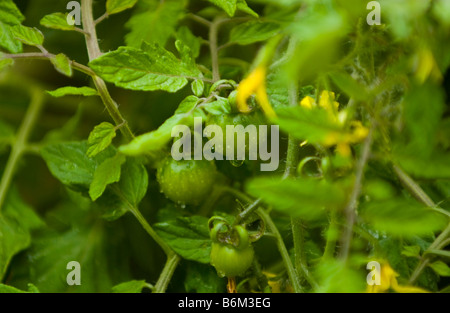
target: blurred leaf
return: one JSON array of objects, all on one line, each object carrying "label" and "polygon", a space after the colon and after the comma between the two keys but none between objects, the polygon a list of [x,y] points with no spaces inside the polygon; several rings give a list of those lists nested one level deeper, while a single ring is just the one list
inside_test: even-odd
[{"label": "blurred leaf", "polygon": [[318,278],[319,276],[320,286],[317,292],[324,293],[359,293],[364,292],[367,285],[364,275],[345,264],[342,261],[334,260],[321,263],[315,271]]},{"label": "blurred leaf", "polygon": [[231,17],[233,17],[235,13],[237,6],[237,0],[207,0],[211,3],[212,3],[222,9]]},{"label": "blurred leaf", "polygon": [[420,253],[421,249],[420,246],[414,245],[416,246],[404,246],[402,251],[401,254],[408,257],[420,257]]},{"label": "blurred leaf", "polygon": [[15,132],[13,128],[8,124],[0,120],[0,154],[4,148],[5,149],[7,145],[11,144],[13,141],[15,136]]},{"label": "blurred leaf", "polygon": [[237,0],[237,2],[236,7],[238,11],[241,11],[250,15],[256,18],[260,17],[259,16],[258,14],[249,7],[245,0]]},{"label": "blurred leaf", "polygon": [[126,282],[120,284],[113,287],[111,291],[114,293],[141,293],[143,289],[143,288],[148,287],[147,283],[143,280],[134,280]]},{"label": "blurred leaf", "polygon": [[94,157],[90,158],[86,155],[88,147],[87,142],[70,142],[68,143],[62,143],[50,144],[41,149],[41,153],[52,174],[64,184],[70,187],[75,188],[80,187],[89,188],[93,178],[96,168],[107,158],[112,156],[116,153],[113,148],[108,149]]},{"label": "blurred leaf", "polygon": [[142,13],[135,14],[126,24],[126,27],[132,30],[126,35],[125,40],[126,44],[131,47],[140,48],[145,41],[151,44],[157,43],[162,47],[164,47],[168,39],[174,31],[179,19],[183,16],[183,11],[186,2],[182,0],[167,0],[165,1],[152,1],[150,7]]},{"label": "blurred leaf", "polygon": [[164,222],[158,223],[154,225],[154,229],[163,240],[177,253],[183,258],[188,260],[195,261],[206,264],[210,262],[211,241],[209,237],[208,220],[206,217],[198,216],[194,216],[190,217],[182,217]]},{"label": "blurred leaf", "polygon": [[20,11],[12,0],[2,0],[0,3],[0,47],[4,48],[12,53],[18,53],[22,51],[22,43],[14,39],[12,27],[16,25],[20,25],[24,18]]},{"label": "blurred leaf", "polygon": [[0,284],[0,293],[39,293],[39,291],[37,287],[30,283],[29,285],[28,283],[28,291],[24,291],[11,286],[6,285],[4,284]]},{"label": "blurred leaf", "polygon": [[44,37],[41,31],[36,28],[32,28],[20,25],[15,25],[17,26],[12,27],[12,32],[14,37],[18,40],[28,45],[35,46],[39,46],[43,45]]},{"label": "blurred leaf", "polygon": [[364,101],[368,99],[368,94],[364,86],[360,83],[356,81],[348,74],[344,72],[334,72],[329,75],[333,81],[344,93],[350,97],[354,98],[356,100]]},{"label": "blurred leaf", "polygon": [[136,4],[137,0],[107,0],[106,6],[106,10],[108,14],[115,14],[131,8]]},{"label": "blurred leaf", "polygon": [[1,52],[0,54],[0,71],[1,71],[8,67],[13,65],[14,64],[14,60],[12,59],[1,59]]},{"label": "blurred leaf", "polygon": [[433,3],[432,12],[435,17],[439,20],[439,22],[445,26],[449,27],[450,25],[450,18],[449,20],[450,12],[450,2],[445,0],[434,0]]},{"label": "blurred leaf", "polygon": [[274,36],[278,33],[280,29],[280,24],[272,22],[254,21],[250,21],[239,25],[235,27],[231,30],[229,43],[236,43],[242,45],[246,45],[254,43],[259,41],[263,41],[268,39]]},{"label": "blurred leaf", "polygon": [[449,153],[441,154],[437,152],[429,157],[427,158],[421,158],[419,150],[416,154],[406,154],[404,149],[403,152],[400,147],[394,150],[394,158],[401,166],[405,171],[413,176],[418,178],[433,179],[446,179],[450,178],[450,164],[448,161],[450,157]]},{"label": "blurred leaf", "polygon": [[204,90],[204,82],[201,80],[196,80],[192,82],[191,86],[192,92],[193,92],[195,96],[199,97],[203,94]]},{"label": "blurred leaf", "polygon": [[87,156],[91,158],[95,156],[110,146],[113,139],[116,135],[116,130],[115,126],[107,122],[103,122],[93,128],[95,129],[90,133],[88,140],[88,147]]},{"label": "blurred leaf", "polygon": [[93,201],[97,200],[103,193],[108,185],[119,181],[121,174],[121,166],[126,160],[125,156],[117,153],[114,157],[107,159],[101,164],[96,168],[91,185],[90,184],[89,194],[92,200]]},{"label": "blurred leaf", "polygon": [[219,278],[216,272],[211,265],[206,265],[195,262],[189,262],[186,272],[186,277],[184,283],[185,289],[187,293],[221,293],[225,292],[226,282],[224,278]]},{"label": "blurred leaf", "polygon": [[413,200],[398,198],[379,201],[372,201],[364,204],[360,211],[362,218],[368,223],[378,230],[385,231],[391,235],[402,236],[424,235],[440,229],[445,226],[446,219],[419,203]]},{"label": "blurred leaf", "polygon": [[259,197],[268,204],[272,205],[274,209],[290,216],[301,217],[308,220],[313,220],[325,216],[325,209],[331,207],[339,207],[345,199],[345,194],[342,186],[314,179],[291,179],[271,178],[258,177],[249,181],[246,186],[246,190],[255,197]]},{"label": "blurred leaf", "polygon": [[432,254],[436,255],[450,258],[450,251],[434,249],[429,249],[425,251],[425,254]]},{"label": "blurred leaf", "polygon": [[11,189],[0,214],[0,281],[2,281],[11,260],[17,253],[27,248],[31,242],[31,236],[30,231],[43,226],[43,223],[36,213],[22,201],[19,194],[16,189]]},{"label": "blurred leaf", "polygon": [[66,76],[71,77],[73,73],[69,58],[65,55],[61,53],[50,59],[51,62],[54,66],[57,71]]},{"label": "blurred leaf", "polygon": [[194,36],[189,28],[185,26],[181,26],[178,30],[176,34],[176,39],[182,41],[185,45],[189,47],[191,52],[194,59],[198,57],[200,53],[201,43],[201,38],[199,37]]},{"label": "blurred leaf", "polygon": [[437,261],[430,264],[429,265],[438,275],[446,277],[450,277],[450,268],[448,265],[441,261]]},{"label": "blurred leaf", "polygon": [[146,91],[157,90],[164,90],[170,92],[176,92],[185,86],[189,82],[187,78],[194,79],[200,78],[201,74],[198,69],[193,68],[179,60],[174,55],[157,44],[153,44],[148,46],[145,51],[129,47],[120,47],[118,50],[107,53],[89,63],[90,67],[104,79],[115,84],[116,86],[133,90],[142,90]]},{"label": "blurred leaf", "polygon": [[68,31],[72,31],[75,29],[75,25],[71,25],[67,23],[67,18],[68,14],[67,13],[63,13],[57,12],[58,13],[53,13],[45,16],[41,19],[40,24],[48,28],[61,30]]},{"label": "blurred leaf", "polygon": [[53,91],[47,91],[47,93],[54,97],[61,97],[69,95],[93,96],[97,96],[98,94],[97,90],[94,89],[89,87],[75,87],[67,86],[69,87],[65,87],[59,88]]}]

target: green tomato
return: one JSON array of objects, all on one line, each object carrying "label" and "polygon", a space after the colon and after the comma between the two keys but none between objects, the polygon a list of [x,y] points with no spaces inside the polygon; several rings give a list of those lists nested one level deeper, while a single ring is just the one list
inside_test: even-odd
[{"label": "green tomato", "polygon": [[253,261],[254,255],[254,250],[251,245],[247,245],[247,248],[239,249],[230,244],[225,244],[218,242],[213,242],[212,245],[210,261],[215,268],[217,272],[220,277],[234,277],[242,275],[249,269]]},{"label": "green tomato", "polygon": [[198,205],[204,201],[211,192],[214,184],[217,179],[217,171],[214,162],[205,160],[184,160],[176,161],[170,156],[163,161],[161,166],[157,169],[157,179],[161,190],[167,198],[182,205]]}]

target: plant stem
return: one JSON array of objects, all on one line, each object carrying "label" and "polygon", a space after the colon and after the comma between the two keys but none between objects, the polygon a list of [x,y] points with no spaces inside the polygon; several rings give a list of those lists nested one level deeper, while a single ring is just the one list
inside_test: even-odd
[{"label": "plant stem", "polygon": [[[89,59],[91,61],[97,58],[102,54],[99,47],[92,10],[92,4],[93,0],[81,0],[83,28],[86,33],[85,38]],[[93,75],[92,77],[95,85],[107,110],[117,126],[124,125],[120,130],[128,142],[131,141],[134,137],[126,120],[122,116],[117,105],[110,95],[105,83],[100,77]]]},{"label": "plant stem", "polygon": [[41,90],[34,88],[31,91],[31,102],[20,127],[5,168],[0,184],[0,212],[5,201],[18,163],[24,151],[26,150],[28,138],[33,128],[42,108],[44,101],[43,102],[44,97]]},{"label": "plant stem", "polygon": [[224,20],[223,18],[217,18],[210,24],[209,35],[209,43],[211,56],[212,68],[212,78],[214,82],[220,80],[220,75],[218,57],[218,47],[217,43],[218,37],[218,32],[220,25]]},{"label": "plant stem", "polygon": [[166,263],[154,288],[154,292],[157,293],[163,293],[165,292],[172,277],[181,259],[178,255],[173,253],[173,254],[168,256]]},{"label": "plant stem", "polygon": [[364,169],[368,160],[370,153],[372,142],[372,135],[373,129],[371,126],[369,133],[364,141],[360,158],[357,165],[355,177],[355,181],[350,197],[349,201],[345,209],[346,219],[346,226],[343,233],[341,240],[341,258],[346,262],[348,255],[352,238],[353,230],[353,225],[355,221],[356,210],[362,186],[362,181],[364,174]]}]

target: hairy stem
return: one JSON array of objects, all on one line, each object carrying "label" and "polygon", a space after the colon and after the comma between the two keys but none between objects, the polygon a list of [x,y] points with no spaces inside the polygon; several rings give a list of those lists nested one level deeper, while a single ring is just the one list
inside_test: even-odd
[{"label": "hairy stem", "polygon": [[44,97],[41,90],[34,88],[31,91],[31,102],[19,130],[7,162],[0,184],[0,212],[5,201],[18,163],[24,151],[26,150],[28,138],[38,118],[44,102]]},{"label": "hairy stem", "polygon": [[165,292],[172,277],[181,259],[177,254],[173,254],[168,256],[166,263],[154,288],[154,292],[157,293],[163,293]]},{"label": "hairy stem", "polygon": [[219,64],[218,57],[218,43],[217,45],[218,37],[218,32],[220,25],[224,20],[223,18],[217,18],[210,24],[209,35],[209,43],[211,56],[212,68],[212,77],[213,81],[217,81],[220,80]]},{"label": "hairy stem", "polygon": [[356,172],[354,185],[347,205],[345,209],[346,223],[344,231],[341,240],[341,258],[346,262],[349,252],[352,238],[353,230],[353,225],[355,221],[356,210],[362,186],[362,181],[364,174],[364,170],[369,157],[372,143],[372,136],[373,128],[371,128],[368,135],[365,140],[362,148],[362,152],[359,160],[357,164]]},{"label": "hairy stem", "polygon": [[[99,47],[92,9],[92,0],[81,0],[82,12],[83,28],[86,33],[85,39],[90,62],[91,61],[97,58],[102,54]],[[107,110],[117,126],[122,125],[124,126],[119,129],[127,140],[127,141],[131,141],[134,137],[126,120],[122,116],[117,105],[110,95],[105,83],[100,77],[94,75],[93,78],[94,83]]]}]

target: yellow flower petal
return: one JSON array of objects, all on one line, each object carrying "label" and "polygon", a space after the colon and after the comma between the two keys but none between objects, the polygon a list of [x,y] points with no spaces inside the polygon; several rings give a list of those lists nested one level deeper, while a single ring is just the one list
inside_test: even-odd
[{"label": "yellow flower petal", "polygon": [[319,98],[319,106],[330,112],[335,113],[337,113],[339,107],[339,103],[335,101],[335,96],[334,92],[323,90]]},{"label": "yellow flower petal", "polygon": [[307,96],[303,98],[300,103],[301,106],[308,109],[312,109],[316,104],[315,105],[315,100],[311,97],[309,96]]},{"label": "yellow flower petal", "polygon": [[257,99],[266,116],[270,118],[276,117],[276,116],[275,112],[270,104],[266,90],[265,85],[265,84],[259,87],[256,92]]},{"label": "yellow flower petal", "polygon": [[238,87],[237,91],[238,91],[236,100],[238,109],[241,112],[248,112],[252,109],[248,106],[247,101],[249,97],[256,93],[257,89],[264,83],[266,73],[266,69],[262,66],[256,68],[248,77],[241,81]]}]

